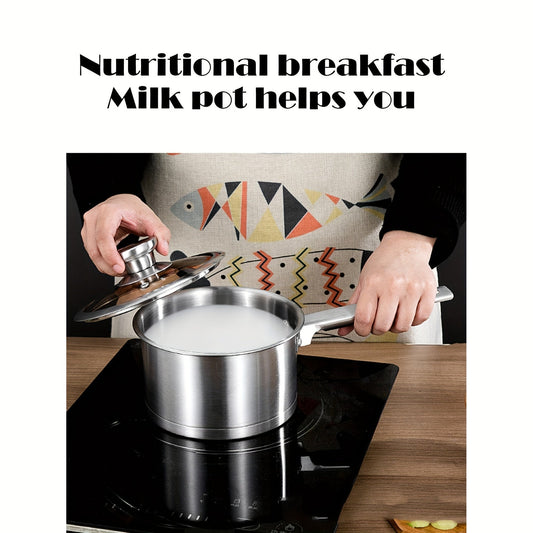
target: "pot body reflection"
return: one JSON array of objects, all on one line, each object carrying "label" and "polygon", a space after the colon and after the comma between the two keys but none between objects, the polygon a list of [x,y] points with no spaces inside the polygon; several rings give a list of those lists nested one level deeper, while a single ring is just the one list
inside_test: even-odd
[{"label": "pot body reflection", "polygon": [[281,516],[281,506],[294,485],[299,470],[300,462],[296,438],[288,434],[290,429],[284,426],[255,438],[232,441],[198,441],[179,437],[163,431],[157,434],[157,448],[161,457],[156,459],[154,467],[162,469],[161,474],[163,481],[160,488],[163,492],[161,499],[169,513],[177,519],[198,524],[208,520],[211,525],[223,526],[259,522],[264,519],[275,520]]}]

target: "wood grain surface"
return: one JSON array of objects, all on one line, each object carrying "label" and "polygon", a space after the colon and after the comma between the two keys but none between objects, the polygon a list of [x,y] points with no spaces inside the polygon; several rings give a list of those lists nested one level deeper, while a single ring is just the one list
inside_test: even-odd
[{"label": "wood grain surface", "polygon": [[128,339],[90,338],[73,337],[67,339],[67,409],[69,408],[126,342]]},{"label": "wood grain surface", "polygon": [[[395,517],[411,519],[424,517],[453,519],[459,524],[466,523],[466,344],[437,346],[384,343],[316,343],[301,349],[302,354],[357,360],[373,361],[396,364],[400,371],[353,488],[340,516],[337,533],[392,533],[394,529],[389,521]],[[126,339],[80,338],[69,338],[67,342],[67,408],[73,403],[124,343]]]}]

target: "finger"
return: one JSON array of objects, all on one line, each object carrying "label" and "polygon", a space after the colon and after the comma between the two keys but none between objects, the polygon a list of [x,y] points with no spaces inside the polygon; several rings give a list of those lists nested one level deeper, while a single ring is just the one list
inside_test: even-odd
[{"label": "finger", "polygon": [[[348,304],[356,304],[358,300],[360,292],[360,285],[358,284],[354,292],[350,298],[348,302]],[[354,328],[353,323],[352,325],[343,327],[338,329],[338,335],[343,336],[347,336],[350,332],[354,330]]]},{"label": "finger", "polygon": [[166,227],[162,222],[159,227],[156,229],[154,234],[157,238],[157,243],[156,250],[161,254],[165,256],[169,254],[169,244],[171,235],[170,231],[167,226]]},{"label": "finger", "polygon": [[375,335],[381,335],[391,330],[393,324],[398,310],[398,298],[394,296],[381,296],[378,301],[377,307],[374,320],[372,327],[372,333]]},{"label": "finger", "polygon": [[339,328],[337,334],[340,336],[345,336],[352,332],[354,329],[354,327],[352,326],[344,326],[341,328]]},{"label": "finger", "polygon": [[424,292],[418,303],[415,315],[413,319],[413,325],[417,325],[421,324],[427,320],[430,316],[433,310],[436,291],[436,287],[432,287]]},{"label": "finger", "polygon": [[104,274],[115,275],[113,269],[109,267],[103,259],[100,254],[97,241],[95,235],[95,226],[94,221],[89,213],[84,216],[84,224],[81,231],[82,241],[89,257],[98,270]]},{"label": "finger", "polygon": [[349,300],[349,303],[352,304],[357,304],[361,291],[361,286],[362,285],[358,284],[352,296]]},{"label": "finger", "polygon": [[94,232],[87,228],[86,233],[87,236],[84,239],[84,245],[87,252],[91,260],[96,267],[100,272],[112,276],[114,276],[118,273],[114,271],[112,267],[108,265],[101,255],[98,248],[98,244],[94,236]]},{"label": "finger", "polygon": [[87,231],[86,224],[84,223],[81,230],[80,235],[81,233],[82,242],[85,249],[87,250]]},{"label": "finger", "polygon": [[100,254],[96,245],[92,246],[89,243],[86,247],[87,252],[91,260],[99,272],[112,276],[118,275],[105,261]]},{"label": "finger", "polygon": [[156,250],[163,255],[168,255],[169,249],[169,244],[171,233],[167,226],[161,222],[161,221],[151,210],[148,215],[142,219],[143,231],[147,236],[155,236],[157,240]]},{"label": "finger", "polygon": [[121,276],[123,273],[123,271],[118,271],[120,270],[118,266],[116,268],[110,267],[106,261],[105,261],[101,255],[97,255],[99,256],[94,257],[93,262],[98,270],[102,273],[111,276]]},{"label": "finger", "polygon": [[405,332],[409,330],[413,323],[419,300],[417,296],[407,296],[399,301],[396,315],[390,331],[397,334]]},{"label": "finger", "polygon": [[356,308],[354,320],[354,328],[356,333],[361,336],[366,337],[371,333],[375,318],[378,304],[378,297],[376,292],[369,289],[360,291]]},{"label": "finger", "polygon": [[163,255],[168,255],[171,233],[169,229],[149,207],[139,201],[141,205],[135,210],[124,217],[121,222],[124,227],[130,232],[140,236],[156,237],[157,241],[156,250]]},{"label": "finger", "polygon": [[94,232],[94,239],[96,243],[99,258],[99,262],[98,266],[103,264],[106,272],[112,275],[122,274],[125,269],[124,262],[117,249],[116,238],[122,218],[118,215],[111,218],[99,217],[96,222]]}]

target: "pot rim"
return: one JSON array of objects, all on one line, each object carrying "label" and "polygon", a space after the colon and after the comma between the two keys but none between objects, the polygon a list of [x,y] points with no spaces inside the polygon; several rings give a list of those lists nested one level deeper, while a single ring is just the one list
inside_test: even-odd
[{"label": "pot rim", "polygon": [[[133,318],[133,328],[135,332],[141,340],[150,346],[174,355],[182,355],[199,357],[220,358],[240,356],[259,353],[276,347],[286,343],[298,336],[305,322],[305,316],[303,310],[295,303],[280,295],[260,289],[242,287],[220,286],[210,286],[208,287],[196,287],[173,293],[169,295],[154,301],[140,308],[135,314]],[[271,344],[252,349],[235,352],[207,352],[209,353],[169,348],[157,343],[145,335],[141,323],[142,317],[149,313],[155,308],[159,307],[167,301],[182,298],[186,298],[193,290],[194,292],[247,293],[261,295],[261,298],[265,298],[276,300],[282,304],[292,309],[298,317],[298,322],[297,327],[293,328],[293,332],[284,338]],[[211,302],[203,305],[222,305],[221,303]],[[240,305],[230,303],[227,305]],[[243,306],[246,307],[255,307],[253,306]]]}]

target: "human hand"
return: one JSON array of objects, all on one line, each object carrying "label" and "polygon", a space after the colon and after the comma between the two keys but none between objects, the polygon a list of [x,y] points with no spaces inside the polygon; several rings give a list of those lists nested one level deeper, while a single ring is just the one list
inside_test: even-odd
[{"label": "human hand", "polygon": [[412,326],[421,324],[428,319],[432,311],[437,288],[436,281],[428,262],[436,239],[404,231],[390,231],[384,235],[380,244],[367,261],[362,269],[356,289],[348,303],[356,303],[354,325],[340,328],[339,335],[346,335],[353,330],[359,335],[364,337],[370,334],[380,335],[390,331],[394,333],[405,332]]},{"label": "human hand", "polygon": [[125,269],[124,262],[117,250],[117,244],[130,234],[142,236],[155,236],[158,242],[156,250],[163,255],[168,255],[169,249],[170,231],[147,205],[134,195],[128,194],[120,194],[111,197],[86,212],[83,217],[84,221],[81,234],[85,248],[93,262],[100,272],[113,276],[123,274]]}]

